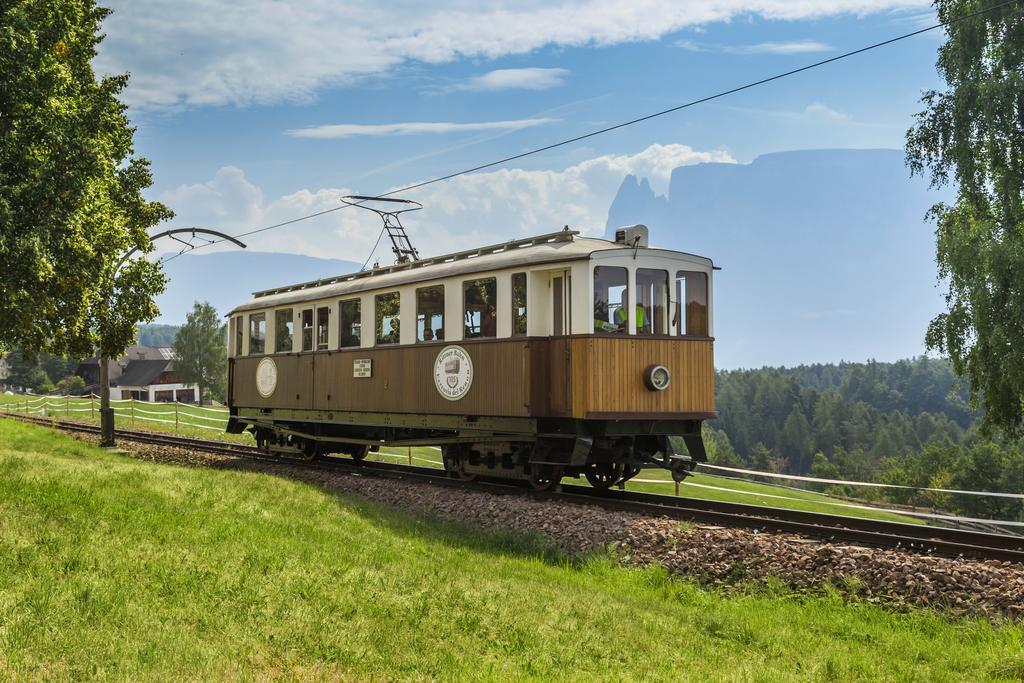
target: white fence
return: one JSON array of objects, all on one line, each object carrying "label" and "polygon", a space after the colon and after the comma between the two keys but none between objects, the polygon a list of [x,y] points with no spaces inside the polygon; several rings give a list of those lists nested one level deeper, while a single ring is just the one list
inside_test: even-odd
[{"label": "white fence", "polygon": [[[132,399],[115,400],[111,399],[110,404],[117,418],[174,425],[176,430],[181,426],[221,432],[225,431],[229,413],[228,408],[213,408],[175,402],[149,402]],[[100,398],[94,394],[86,397],[56,396],[25,397],[1,396],[0,409],[22,414],[52,417],[84,418],[88,412],[90,418],[99,418]]]}]

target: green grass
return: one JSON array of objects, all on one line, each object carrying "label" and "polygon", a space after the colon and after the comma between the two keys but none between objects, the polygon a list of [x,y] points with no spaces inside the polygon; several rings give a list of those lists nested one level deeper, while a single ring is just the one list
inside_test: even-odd
[{"label": "green grass", "polygon": [[[722,501],[831,514],[836,515],[901,522],[920,525],[924,523],[922,519],[878,510],[842,507],[853,503],[810,491],[727,478],[697,472],[679,486],[680,495],[693,498]],[[666,483],[629,482],[627,488],[631,490],[670,495],[675,494],[670,473],[665,470],[645,470],[636,478],[648,480],[662,480]]]},{"label": "green grass", "polygon": [[[709,500],[715,500],[863,518],[919,524],[924,524],[923,519],[877,510],[842,507],[847,503],[824,494],[753,482],[741,481],[705,474],[696,474],[680,485],[680,496]],[[136,403],[136,419],[132,420],[127,404],[115,404],[116,423],[119,428],[171,432],[190,437],[222,440],[252,445],[254,441],[249,433],[235,435],[213,430],[190,427],[181,423],[181,418],[212,426],[219,424],[208,420],[197,420],[195,416],[212,417],[212,413],[185,406],[179,406],[180,419],[178,427],[171,423],[147,421],[141,417],[174,420],[174,404]],[[650,469],[642,472],[637,479],[658,481],[654,483],[632,481],[627,484],[627,490],[674,495],[675,489],[668,470]],[[66,405],[80,410],[67,412],[60,409],[64,399],[54,399],[58,406],[49,408],[49,414],[58,418],[79,420],[98,424],[98,417],[91,412],[89,400],[71,400]],[[440,451],[435,448],[417,447],[412,449],[413,465],[440,468]],[[370,454],[369,459],[387,462],[408,463],[408,448],[384,448],[377,454]],[[0,396],[0,406],[5,398],[8,404],[25,405],[22,397]],[[564,480],[587,485],[585,478]],[[141,410],[162,413],[158,415],[142,414]]]},{"label": "green grass", "polygon": [[[115,411],[116,428],[173,433],[188,437],[227,441],[252,445],[255,441],[250,434],[228,434],[223,431],[226,424],[227,410],[213,413],[210,409],[181,404],[177,405],[178,421],[175,425],[176,404],[138,401],[130,403],[113,401],[111,405]],[[89,399],[53,397],[35,397],[28,399],[29,414],[38,416],[40,408],[45,407],[45,416],[78,421],[99,425],[99,399]],[[25,413],[27,397],[0,395],[0,408],[16,412]]]},{"label": "green grass", "polygon": [[953,621],[931,612],[894,613],[869,604],[845,604],[837,597],[812,597],[765,590],[726,596],[668,576],[660,569],[624,569],[606,555],[569,561],[534,538],[471,531],[452,524],[420,519],[357,499],[266,474],[160,465],[111,454],[41,427],[0,419],[0,678],[208,679],[213,678],[593,679],[728,680],[1018,680],[1024,671],[1022,628],[970,620]]}]

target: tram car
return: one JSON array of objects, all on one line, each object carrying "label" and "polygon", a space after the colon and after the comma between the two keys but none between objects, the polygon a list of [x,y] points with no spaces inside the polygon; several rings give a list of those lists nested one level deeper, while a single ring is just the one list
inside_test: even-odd
[{"label": "tram car", "polygon": [[584,237],[571,229],[420,260],[413,249],[395,249],[400,262],[337,277],[261,291],[230,312],[228,393],[230,433],[252,432],[260,449],[286,458],[349,457],[359,460],[382,446],[436,446],[451,476],[469,480],[479,476],[521,479],[540,490],[552,488],[565,476],[582,476],[601,489],[623,483],[647,467],[667,468],[678,482],[706,457],[701,437],[701,422],[716,417],[714,398],[712,287],[713,263],[709,258],[648,246],[648,228],[638,225],[617,229],[614,241]]}]

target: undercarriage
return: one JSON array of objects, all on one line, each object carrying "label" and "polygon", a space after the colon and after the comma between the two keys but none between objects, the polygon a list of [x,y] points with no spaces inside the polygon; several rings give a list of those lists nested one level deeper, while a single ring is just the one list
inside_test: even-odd
[{"label": "undercarriage", "polygon": [[554,489],[563,478],[584,476],[593,487],[604,489],[623,485],[646,468],[668,469],[677,483],[689,475],[698,462],[706,461],[699,420],[588,420],[566,419],[517,420],[400,414],[295,414],[277,415],[243,410],[231,417],[229,432],[251,431],[259,448],[276,457],[307,460],[320,457],[345,456],[361,461],[370,452],[385,447],[438,447],[444,467],[452,477],[468,481],[481,477],[523,480],[539,491]]}]

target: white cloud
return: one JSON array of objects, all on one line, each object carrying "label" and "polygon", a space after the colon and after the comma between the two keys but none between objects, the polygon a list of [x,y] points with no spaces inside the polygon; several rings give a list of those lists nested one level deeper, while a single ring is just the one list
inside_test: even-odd
[{"label": "white cloud", "polygon": [[[683,144],[652,145],[634,155],[602,155],[559,170],[527,170],[515,168],[463,176],[416,190],[407,197],[422,202],[425,208],[404,220],[414,243],[424,255],[437,254],[558,229],[567,224],[592,236],[601,234],[613,196],[627,173],[648,178],[656,192],[665,193],[674,167],[704,162],[734,162],[725,151],[697,151]],[[239,168],[225,166],[208,183],[182,186],[158,197],[177,212],[176,226],[201,225],[235,234],[339,206],[339,198],[351,192],[348,188],[305,189],[267,202],[260,188],[249,182]],[[260,251],[272,251],[362,261],[370,251],[381,227],[377,218],[367,212],[349,208],[308,221],[246,238],[249,248]],[[381,245],[376,252],[382,263],[389,262],[387,245]]]},{"label": "white cloud", "polygon": [[460,123],[454,122],[406,122],[387,124],[333,124],[301,129],[287,130],[286,134],[295,137],[326,139],[339,139],[358,136],[380,136],[421,134],[425,133],[436,134],[493,130],[516,130],[543,125],[559,121],[554,118],[533,118],[514,120]]},{"label": "white cloud", "polygon": [[849,116],[842,112],[835,110],[820,102],[816,102],[805,107],[804,114],[810,117],[840,123],[845,123],[849,121]]},{"label": "white cloud", "polygon": [[570,72],[563,68],[519,68],[517,69],[498,69],[469,79],[465,82],[455,86],[452,90],[481,91],[494,91],[516,89],[541,90],[561,86]]},{"label": "white cloud", "polygon": [[115,12],[103,25],[107,36],[95,64],[100,73],[129,72],[133,76],[125,97],[132,105],[149,108],[168,108],[310,100],[321,88],[346,85],[370,76],[385,75],[405,62],[443,63],[465,58],[490,58],[527,53],[548,46],[606,46],[626,42],[655,40],[680,29],[752,15],[775,20],[811,19],[842,13],[860,14],[928,5],[928,0],[697,0],[669,3],[658,0],[498,0],[486,4],[461,1],[379,3],[368,0],[292,0],[273,2],[262,0],[108,0]]},{"label": "white cloud", "polygon": [[750,45],[743,45],[726,48],[726,51],[747,54],[795,54],[830,51],[832,47],[825,43],[809,40],[802,41],[778,42],[767,42]]},{"label": "white cloud", "polygon": [[700,43],[688,39],[676,41],[675,46],[694,52],[722,52],[736,54],[797,54],[829,51],[833,49],[830,45],[817,41],[808,40],[783,42],[768,42],[744,45],[729,45]]}]

